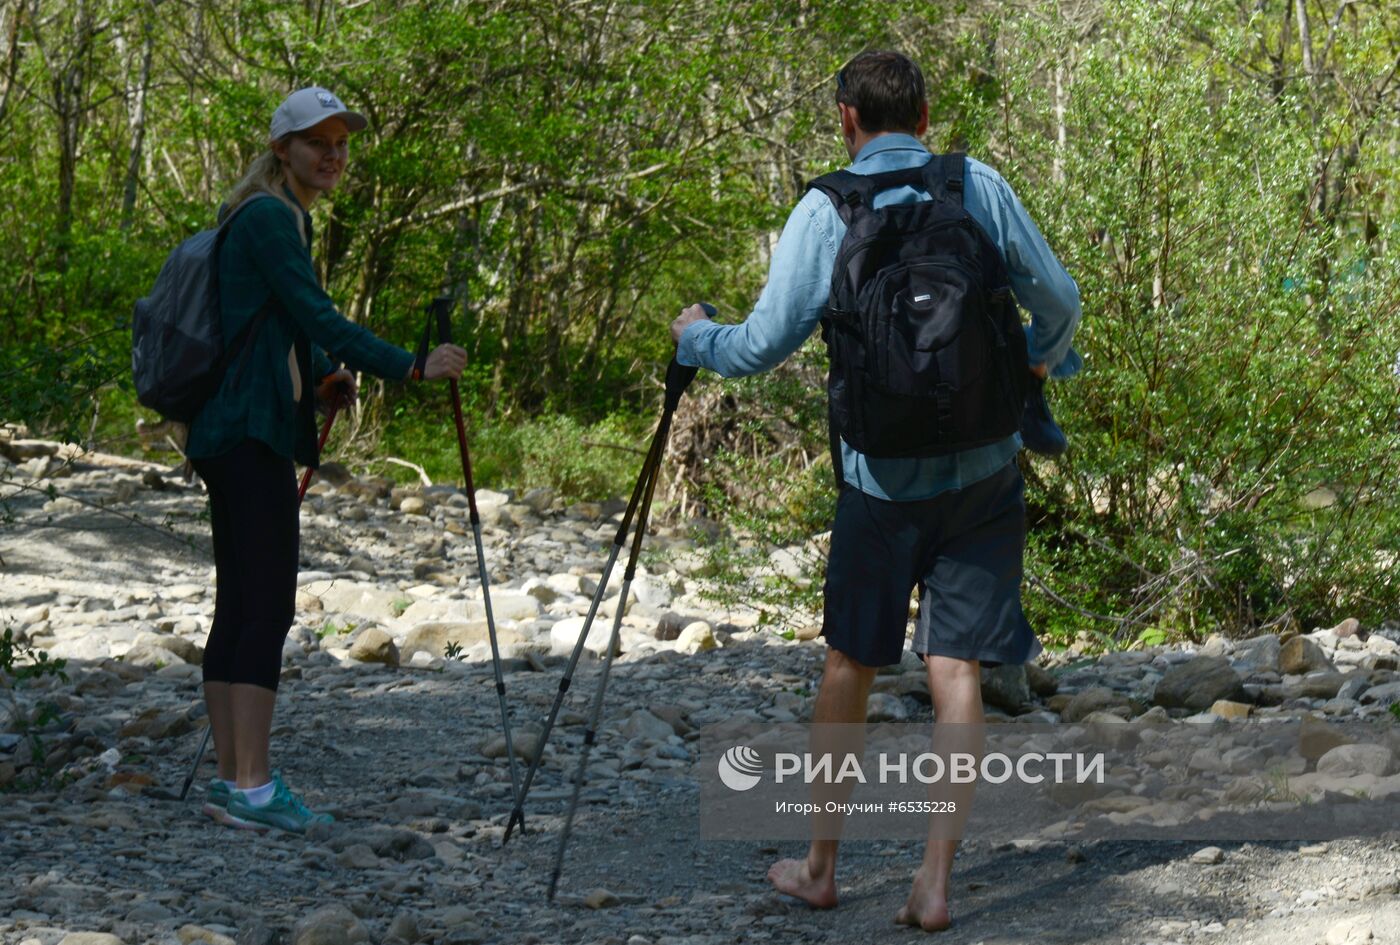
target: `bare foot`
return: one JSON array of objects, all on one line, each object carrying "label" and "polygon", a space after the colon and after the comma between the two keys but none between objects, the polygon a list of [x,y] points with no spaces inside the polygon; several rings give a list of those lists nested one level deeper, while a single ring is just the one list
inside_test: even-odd
[{"label": "bare foot", "polygon": [[934,891],[931,883],[925,882],[922,869],[916,872],[912,889],[906,904],[900,909],[895,918],[897,924],[921,928],[925,932],[941,931],[950,927],[951,921],[947,905],[945,893]]},{"label": "bare foot", "polygon": [[826,909],[834,907],[837,903],[837,897],[834,875],[813,878],[805,859],[785,859],[777,862],[768,871],[767,878],[777,891],[801,899],[815,908]]}]

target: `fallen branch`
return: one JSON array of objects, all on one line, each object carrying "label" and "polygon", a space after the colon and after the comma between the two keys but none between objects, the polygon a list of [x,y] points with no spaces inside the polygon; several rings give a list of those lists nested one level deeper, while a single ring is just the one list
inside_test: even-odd
[{"label": "fallen branch", "polygon": [[394,457],[383,457],[377,460],[402,466],[411,469],[417,473],[422,483],[426,487],[430,487],[434,484],[423,467],[414,463]]}]

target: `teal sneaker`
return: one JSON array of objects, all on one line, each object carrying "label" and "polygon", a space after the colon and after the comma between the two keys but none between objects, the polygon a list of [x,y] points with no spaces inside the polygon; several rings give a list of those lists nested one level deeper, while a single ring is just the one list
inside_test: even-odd
[{"label": "teal sneaker", "polygon": [[281,778],[279,773],[273,772],[274,795],[266,806],[256,807],[250,805],[244,792],[235,790],[230,795],[226,810],[227,816],[238,822],[237,826],[262,832],[272,828],[299,834],[314,824],[333,824],[333,818],[328,814],[314,812],[307,808],[301,798],[290,791]]},{"label": "teal sneaker", "polygon": [[226,816],[226,810],[230,794],[229,788],[222,779],[216,777],[210,780],[206,790],[206,795],[202,807],[202,813],[221,824]]},{"label": "teal sneaker", "polygon": [[225,782],[216,776],[208,784],[204,801],[201,809],[203,814],[218,824],[243,829],[253,829],[253,825],[247,823],[229,814],[227,808],[232,793]]}]

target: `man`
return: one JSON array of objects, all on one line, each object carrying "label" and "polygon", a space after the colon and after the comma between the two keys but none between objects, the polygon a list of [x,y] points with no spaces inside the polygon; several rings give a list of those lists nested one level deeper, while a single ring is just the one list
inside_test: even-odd
[{"label": "man", "polygon": [[[864,723],[869,690],[878,666],[898,661],[903,647],[910,591],[921,590],[913,650],[925,659],[937,722],[981,725],[980,665],[1025,662],[1041,650],[1019,603],[1026,519],[1016,455],[1024,441],[1015,432],[989,445],[917,459],[862,456],[842,440],[840,454],[843,478],[826,577],[823,633],[829,645],[813,723]],[[791,213],[773,257],[769,278],[753,312],[741,325],[722,326],[709,321],[699,304],[685,309],[670,327],[679,362],[734,378],[774,368],[815,331],[828,305],[833,267],[846,227],[828,195],[813,188]],[[1032,315],[1026,333],[1032,384],[1021,426],[1031,446],[1047,453],[1064,445],[1045,408],[1038,384],[1048,375],[1068,377],[1082,365],[1069,343],[1080,316],[1079,292],[1006,182],[993,170],[969,158],[964,171],[963,206],[988,235],[1003,259],[1015,297]],[[836,101],[851,172],[864,175],[922,166],[931,156],[917,139],[927,131],[928,109],[922,73],[913,62],[896,52],[867,52],[854,57],[837,75]],[[948,926],[947,883],[960,832],[930,829],[929,844],[898,922],[934,931]],[[806,859],[776,862],[767,875],[777,889],[823,909],[837,904],[835,872],[838,841],[814,835]],[[931,199],[925,191],[905,186],[878,192],[873,207]]]}]

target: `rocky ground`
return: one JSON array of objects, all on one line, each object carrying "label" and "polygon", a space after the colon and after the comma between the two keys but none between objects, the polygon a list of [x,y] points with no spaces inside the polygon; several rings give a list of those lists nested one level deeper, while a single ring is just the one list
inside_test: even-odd
[{"label": "rocky ground", "polygon": [[[920,940],[921,934],[891,925],[921,848],[917,839],[850,843],[843,855],[839,909],[816,913],[767,889],[765,867],[801,844],[702,840],[697,824],[700,731],[721,721],[792,722],[808,717],[823,651],[804,626],[792,641],[755,626],[756,614],[721,609],[703,595],[702,561],[681,532],[663,528],[649,538],[646,566],[627,604],[602,727],[555,905],[544,901],[572,772],[609,622],[599,620],[528,802],[528,832],[501,845],[511,795],[464,496],[450,488],[401,488],[328,470],[303,506],[303,571],[296,624],[288,641],[273,750],[287,780],[338,823],[307,838],[251,835],[214,826],[198,815],[200,790],[214,769],[207,758],[188,802],[173,801],[204,729],[198,665],[212,607],[212,572],[199,489],[151,465],[17,441],[1,444],[0,491],[10,518],[0,531],[0,628],[67,662],[68,680],[32,679],[0,701],[0,942],[81,945],[195,942],[689,943]],[[1397,731],[1389,707],[1400,702],[1400,628],[1344,622],[1327,631],[1081,658],[1066,652],[985,676],[988,715],[999,724],[1041,723],[1105,736],[1136,759],[1044,829],[969,835],[954,874],[954,928],[938,938],[957,943],[1400,943],[1400,827],[1367,807],[1400,799]],[[479,496],[519,752],[531,751],[615,533],[621,503],[567,505],[542,491]],[[1083,824],[1140,826],[1227,810],[1317,811],[1335,803],[1363,813],[1325,839],[1187,841],[1076,834]],[[907,662],[877,678],[873,720],[930,718],[923,671]],[[1291,718],[1298,734],[1267,766],[1242,732]],[[37,739],[48,775],[40,779],[32,747]],[[1212,747],[1188,748],[1205,731]]]}]

